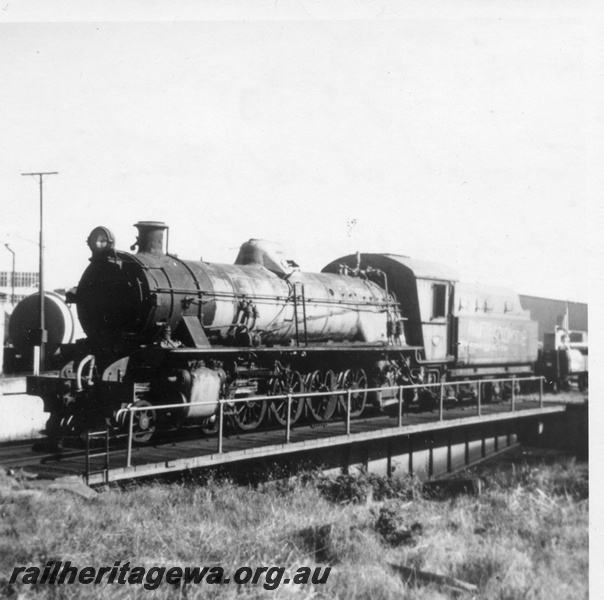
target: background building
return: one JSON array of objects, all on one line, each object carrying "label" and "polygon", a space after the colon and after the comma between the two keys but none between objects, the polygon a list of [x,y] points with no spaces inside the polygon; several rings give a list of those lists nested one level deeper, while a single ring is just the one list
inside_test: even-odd
[{"label": "background building", "polygon": [[39,280],[39,276],[38,272],[24,271],[15,271],[13,283],[13,275],[12,271],[0,271],[0,302],[7,304],[12,307],[24,298],[37,290]]},{"label": "background building", "polygon": [[10,314],[14,306],[25,297],[37,291],[39,283],[39,257],[37,244],[16,238],[8,233],[0,234],[0,304],[6,312]]},{"label": "background building", "polygon": [[[588,331],[588,306],[586,303],[574,302],[524,295],[520,295],[520,300],[523,308],[530,311],[531,318],[538,322],[540,340],[544,339],[544,334],[554,332],[557,326],[566,328],[575,331]],[[568,323],[564,320],[568,317]]]}]

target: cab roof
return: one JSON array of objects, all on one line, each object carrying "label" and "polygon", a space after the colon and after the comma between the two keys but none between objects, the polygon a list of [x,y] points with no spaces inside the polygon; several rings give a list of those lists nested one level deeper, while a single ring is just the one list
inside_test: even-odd
[{"label": "cab roof", "polygon": [[[459,281],[460,277],[457,271],[443,264],[429,261],[416,260],[405,256],[393,254],[382,254],[386,257],[397,262],[411,270],[416,278],[453,281]],[[361,256],[361,267],[362,265],[362,255]]]}]

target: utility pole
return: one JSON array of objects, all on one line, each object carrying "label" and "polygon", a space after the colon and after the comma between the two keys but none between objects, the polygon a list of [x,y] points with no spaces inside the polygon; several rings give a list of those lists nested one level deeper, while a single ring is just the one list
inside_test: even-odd
[{"label": "utility pole", "polygon": [[45,326],[45,301],[44,278],[44,248],[43,225],[43,177],[46,176],[58,174],[58,172],[37,172],[33,173],[22,173],[23,176],[37,176],[39,179],[40,203],[40,224],[39,247],[39,282],[40,304],[40,328],[38,337],[39,347],[39,358],[37,367],[39,372],[44,371],[45,355],[45,346],[47,339],[47,332]]}]

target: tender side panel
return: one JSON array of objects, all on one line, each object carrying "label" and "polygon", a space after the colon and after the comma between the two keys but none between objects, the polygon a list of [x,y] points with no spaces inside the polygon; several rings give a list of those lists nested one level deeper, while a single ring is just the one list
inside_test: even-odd
[{"label": "tender side panel", "polygon": [[482,316],[465,316],[456,318],[458,347],[457,360],[467,366],[486,365],[531,363],[537,359],[537,323],[532,321],[513,317],[493,316],[486,318]]},{"label": "tender side panel", "polygon": [[453,307],[457,336],[457,361],[467,366],[513,364],[526,364],[534,362],[537,357],[537,322],[531,320],[528,311],[523,310],[518,296],[514,291],[504,288],[490,287],[467,282],[461,282],[456,285]]}]

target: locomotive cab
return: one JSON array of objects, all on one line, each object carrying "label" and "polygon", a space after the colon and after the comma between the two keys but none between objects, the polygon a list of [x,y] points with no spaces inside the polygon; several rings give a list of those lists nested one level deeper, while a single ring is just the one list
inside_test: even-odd
[{"label": "locomotive cab", "polygon": [[[440,264],[415,260],[404,256],[389,254],[362,254],[361,265],[369,277],[383,285],[394,294],[404,316],[404,333],[408,344],[424,349],[424,360],[433,363],[444,363],[453,359],[451,348],[451,311],[450,307],[454,283],[460,278],[454,270]],[[323,272],[338,272],[342,267],[358,269],[359,257],[355,255],[350,255],[332,262],[324,268]]]}]

